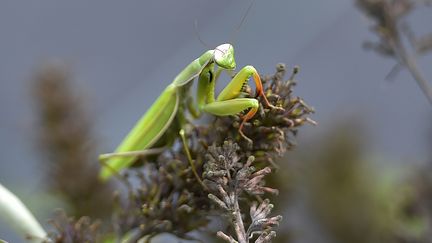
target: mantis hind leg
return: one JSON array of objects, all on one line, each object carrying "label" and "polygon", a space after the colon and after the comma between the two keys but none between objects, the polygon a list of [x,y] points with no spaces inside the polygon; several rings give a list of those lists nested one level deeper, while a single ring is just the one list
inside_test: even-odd
[{"label": "mantis hind leg", "polygon": [[160,148],[155,148],[137,151],[118,152],[102,154],[99,156],[99,160],[101,161],[105,161],[111,158],[116,157],[130,157],[145,156],[157,154],[162,153],[165,148],[166,147],[162,147]]},{"label": "mantis hind leg", "polygon": [[160,147],[162,148],[155,148],[137,151],[118,152],[110,153],[103,154],[99,155],[98,160],[102,167],[104,167],[107,172],[118,177],[118,178],[123,179],[123,177],[119,174],[119,170],[114,167],[107,162],[109,160],[112,158],[131,158],[129,157],[135,158],[139,156],[147,156],[161,153],[164,151],[165,147]]},{"label": "mantis hind leg", "polygon": [[252,143],[252,140],[245,135],[242,130],[245,123],[253,117],[257,112],[259,107],[259,103],[257,99],[251,98],[237,98],[229,100],[217,101],[207,104],[203,107],[203,110],[209,113],[219,116],[223,116],[234,115],[239,113],[245,110],[249,109],[246,115],[243,116],[242,121],[239,127],[239,134],[249,142]]}]

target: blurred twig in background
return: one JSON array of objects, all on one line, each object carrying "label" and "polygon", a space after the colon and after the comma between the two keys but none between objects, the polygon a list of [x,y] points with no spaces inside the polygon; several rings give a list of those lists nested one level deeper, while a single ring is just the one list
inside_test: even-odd
[{"label": "blurred twig in background", "polygon": [[96,159],[94,135],[91,130],[91,122],[84,108],[86,104],[84,98],[74,94],[70,85],[70,76],[65,67],[56,62],[41,68],[34,77],[33,92],[38,109],[38,130],[39,138],[36,143],[42,150],[45,156],[43,167],[46,171],[47,185],[51,192],[61,197],[68,205],[68,214],[79,216],[84,215],[99,217],[108,216],[111,208],[112,188],[109,184],[102,184],[97,178],[99,167]]},{"label": "blurred twig in background", "polygon": [[[398,62],[388,76],[391,78],[394,73],[403,67],[408,69],[430,102],[432,103],[432,89],[430,84],[425,78],[419,69],[416,61],[416,57],[429,53],[432,49],[432,33],[426,34],[420,37],[416,36],[413,29],[404,19],[412,13],[414,9],[423,6],[432,6],[432,1],[428,0],[356,0],[357,5],[364,13],[375,21],[374,25],[372,30],[377,34],[380,39],[378,43],[373,43],[369,42],[365,43],[365,47],[371,49],[384,56],[394,58]],[[414,239],[402,241],[403,242],[432,242],[432,189],[431,166],[427,165],[416,169],[414,175],[407,181],[405,181],[405,185],[411,189],[410,195],[406,201],[406,220],[415,221],[421,221],[416,228],[425,228],[421,234],[424,237],[418,237]],[[400,232],[405,231],[400,228]]]},{"label": "blurred twig in background", "polygon": [[[381,55],[393,58],[398,62],[389,75],[389,77],[402,66],[407,68],[431,104],[432,104],[432,86],[426,79],[418,67],[415,56],[419,55],[423,55],[432,49],[432,38],[428,35],[418,38],[414,35],[409,25],[404,21],[404,17],[410,13],[414,8],[423,5],[430,5],[432,1],[424,0],[425,1],[405,0],[356,0],[356,3],[360,10],[374,21],[373,30],[379,38],[378,43],[370,42],[365,43],[365,48],[371,49]],[[414,50],[411,54],[409,47],[405,44],[404,37],[408,39],[409,46]]]}]

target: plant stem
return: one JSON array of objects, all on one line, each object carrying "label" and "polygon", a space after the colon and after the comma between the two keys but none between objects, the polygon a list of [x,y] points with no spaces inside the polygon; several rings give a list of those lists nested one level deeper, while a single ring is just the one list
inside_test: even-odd
[{"label": "plant stem", "polygon": [[240,208],[238,202],[238,198],[234,190],[232,198],[234,198],[233,206],[234,226],[237,235],[237,239],[239,243],[248,243],[248,237],[247,237],[242,218]]},{"label": "plant stem", "polygon": [[432,88],[429,83],[424,77],[420,70],[418,69],[416,60],[409,54],[408,53],[403,45],[400,41],[393,41],[389,40],[390,44],[400,60],[407,68],[418,85],[428,100],[431,105],[432,105]]}]

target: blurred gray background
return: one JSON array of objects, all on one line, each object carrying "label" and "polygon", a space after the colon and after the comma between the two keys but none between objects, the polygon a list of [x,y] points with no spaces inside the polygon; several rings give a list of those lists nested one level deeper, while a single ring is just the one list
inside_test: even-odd
[{"label": "blurred gray background", "polygon": [[[164,88],[183,67],[207,49],[199,40],[194,30],[194,20],[199,21],[197,30],[203,40],[211,47],[229,41],[251,1],[206,0],[92,1],[77,0],[73,1],[40,0],[36,1],[3,1],[0,5],[0,182],[21,197],[36,214],[40,221],[45,222],[55,203],[36,202],[35,195],[42,190],[42,179],[38,153],[35,147],[34,102],[30,94],[31,81],[35,71],[44,63],[54,60],[60,60],[66,63],[73,76],[73,84],[86,95],[92,118],[96,119],[95,128],[104,152],[112,151],[118,143]],[[257,0],[235,38],[236,57],[238,68],[251,63],[262,73],[273,74],[275,65],[280,62],[301,67],[295,92],[316,109],[315,120],[319,122],[319,127],[302,127],[298,140],[299,147],[329,129],[335,121],[349,117],[360,119],[367,129],[369,154],[380,156],[395,163],[423,163],[431,151],[426,147],[431,123],[431,108],[408,72],[402,70],[391,83],[384,79],[395,62],[362,49],[363,41],[376,39],[369,31],[369,22],[354,6],[353,1],[339,0],[316,1],[308,0]],[[409,20],[419,33],[425,33],[432,22],[432,16],[428,8]],[[0,237],[15,243],[18,239],[0,220]],[[421,58],[420,65],[428,79],[432,80],[431,57]],[[298,236],[301,241],[314,237],[306,234]]]}]

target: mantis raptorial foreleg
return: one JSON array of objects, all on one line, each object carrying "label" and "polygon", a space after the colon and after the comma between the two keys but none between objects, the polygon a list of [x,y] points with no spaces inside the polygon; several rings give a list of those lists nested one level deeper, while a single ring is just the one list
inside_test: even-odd
[{"label": "mantis raptorial foreleg", "polygon": [[258,100],[254,98],[238,98],[246,82],[252,77],[256,86],[256,96],[262,96],[267,106],[272,108],[281,109],[270,104],[263,91],[262,83],[259,74],[253,66],[248,65],[244,67],[236,74],[228,85],[224,88],[215,101],[206,104],[201,108],[207,112],[219,116],[235,115],[245,110],[250,109],[242,118],[242,121],[239,127],[239,133],[243,138],[252,143],[252,140],[245,135],[242,130],[245,123],[253,117],[258,110],[259,106]]},{"label": "mantis raptorial foreleg", "polygon": [[259,104],[258,100],[251,98],[237,98],[235,99],[220,101],[216,101],[212,103],[207,104],[203,109],[207,112],[219,116],[225,116],[237,114],[245,110],[250,108],[247,114],[243,116],[242,121],[239,127],[239,134],[245,139],[252,144],[252,140],[245,135],[242,130],[244,123],[251,119],[255,114],[258,110]]}]

